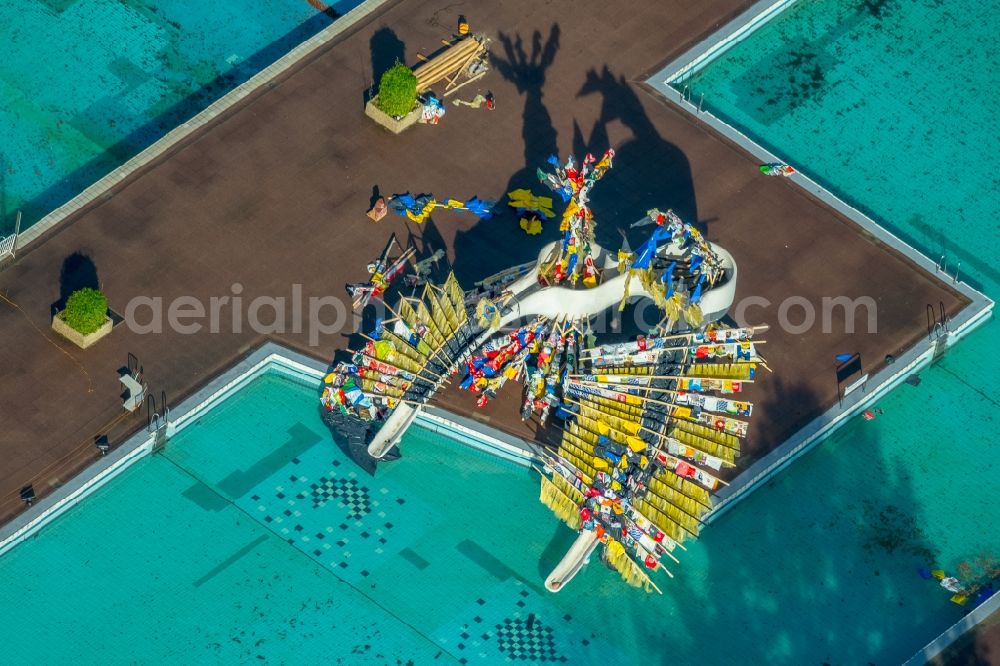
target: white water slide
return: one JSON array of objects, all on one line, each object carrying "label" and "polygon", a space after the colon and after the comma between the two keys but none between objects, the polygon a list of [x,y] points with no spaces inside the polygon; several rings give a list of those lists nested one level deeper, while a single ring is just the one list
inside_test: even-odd
[{"label": "white water slide", "polygon": [[594,531],[583,529],[567,553],[545,581],[545,588],[551,592],[558,592],[585,566],[593,552],[600,543]]},{"label": "white water slide", "polygon": [[373,458],[380,459],[396,444],[400,441],[403,435],[418,414],[418,407],[402,402],[397,405],[383,425],[378,431],[368,447],[368,452]]},{"label": "white water slide", "polygon": [[[543,247],[534,268],[507,288],[514,295],[509,304],[510,310],[501,318],[500,327],[505,326],[520,319],[543,315],[552,320],[562,317],[577,319],[595,316],[619,304],[624,293],[626,274],[618,272],[616,256],[596,244],[591,246],[596,266],[602,267],[605,278],[598,286],[588,289],[577,289],[561,286],[538,287],[538,266],[546,262],[558,244],[558,240]],[[722,282],[704,291],[700,303],[706,322],[715,321],[726,314],[734,301],[737,276],[737,267],[730,253],[717,245],[709,244],[722,261],[724,276]],[[401,402],[393,411],[368,447],[368,453],[377,459],[382,458],[400,439],[416,416],[419,408]],[[629,285],[629,302],[651,297],[638,280],[632,280]],[[679,248],[673,245],[666,245],[657,251],[657,256],[667,258],[681,255]],[[483,333],[470,348],[470,352],[479,347],[497,331],[491,329]]]},{"label": "white water slide", "polygon": [[[515,295],[511,302],[511,310],[501,318],[501,327],[519,319],[543,315],[550,319],[561,317],[572,319],[595,316],[620,303],[625,289],[626,274],[617,272],[617,256],[597,245],[591,245],[596,265],[602,268],[605,279],[598,286],[588,289],[575,289],[571,287],[557,286],[538,288],[537,266],[545,262],[559,242],[553,242],[542,248],[535,269],[513,283],[508,289]],[[704,291],[700,303],[706,322],[715,321],[726,314],[734,301],[737,275],[737,267],[730,253],[717,245],[709,244],[722,261],[724,277],[721,283]],[[641,280],[634,279],[629,282],[629,302],[652,296],[641,286]],[[661,257],[680,256],[680,252],[674,246],[668,245],[658,251],[657,255]]]}]

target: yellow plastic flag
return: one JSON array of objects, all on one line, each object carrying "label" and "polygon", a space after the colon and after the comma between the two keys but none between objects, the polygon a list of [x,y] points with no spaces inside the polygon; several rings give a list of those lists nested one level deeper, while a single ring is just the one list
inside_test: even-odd
[{"label": "yellow plastic flag", "polygon": [[393,359],[395,348],[391,342],[386,340],[381,340],[374,343],[375,356],[377,359],[389,362]]},{"label": "yellow plastic flag", "polygon": [[400,299],[397,308],[398,314],[402,320],[411,331],[416,329],[415,328],[417,317],[416,313],[409,302],[405,299]]},{"label": "yellow plastic flag", "polygon": [[626,438],[626,443],[632,451],[637,453],[645,450],[647,445],[645,441],[638,437],[634,436],[630,436]]},{"label": "yellow plastic flag", "polygon": [[453,332],[447,321],[447,314],[439,299],[435,290],[429,284],[426,285],[423,293],[423,297],[426,302],[430,304],[431,317],[436,327],[445,338],[449,337]]},{"label": "yellow plastic flag", "polygon": [[452,271],[446,280],[444,285],[446,292],[460,322],[464,323],[467,319],[468,314],[465,305],[465,294]]},{"label": "yellow plastic flag", "polygon": [[522,230],[528,235],[539,235],[542,231],[542,222],[535,216],[531,216],[530,218],[526,217],[521,218],[519,225]]},{"label": "yellow plastic flag", "polygon": [[422,300],[417,300],[415,310],[417,317],[427,328],[427,333],[424,337],[434,350],[438,349],[444,344],[445,338],[443,334],[435,323],[426,305]]}]

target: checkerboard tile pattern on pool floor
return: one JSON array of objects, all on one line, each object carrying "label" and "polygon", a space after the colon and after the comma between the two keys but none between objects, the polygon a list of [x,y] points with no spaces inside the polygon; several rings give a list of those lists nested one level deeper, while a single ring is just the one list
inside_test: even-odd
[{"label": "checkerboard tile pattern on pool floor", "polygon": [[555,664],[584,664],[599,663],[615,652],[613,647],[589,633],[584,635],[580,633],[583,628],[574,624],[572,615],[559,610],[547,602],[541,594],[532,590],[521,581],[513,579],[502,583],[485,593],[456,615],[453,621],[432,632],[431,638],[464,664],[484,664],[507,663],[548,665]]},{"label": "checkerboard tile pattern on pool floor", "polygon": [[237,500],[237,504],[289,543],[335,571],[339,577],[351,583],[361,583],[388,559],[410,544],[440,519],[439,514],[424,503],[395,489],[392,483],[360,474],[352,463],[336,458],[330,448],[316,447],[289,461],[287,465]]}]

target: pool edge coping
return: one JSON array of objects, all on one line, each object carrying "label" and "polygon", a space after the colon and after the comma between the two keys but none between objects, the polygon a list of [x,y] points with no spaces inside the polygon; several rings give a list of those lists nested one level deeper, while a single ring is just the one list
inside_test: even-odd
[{"label": "pool edge coping", "polygon": [[[98,458],[65,483],[46,495],[8,522],[0,526],[0,558],[89,496],[140,459],[154,452],[157,434],[146,427],[142,427],[105,456]],[[304,355],[273,342],[266,342],[209,380],[207,384],[180,402],[167,419],[166,436],[171,437],[195,419],[271,368],[284,368],[302,377],[322,378],[326,366]]]},{"label": "pool edge coping", "polygon": [[[717,494],[717,502],[704,521],[708,525],[838,429],[851,417],[898,386],[906,376],[932,363],[942,353],[989,319],[994,307],[994,301],[965,282],[942,271],[941,261],[946,259],[946,253],[936,262],[858,209],[852,206],[797,169],[789,179],[792,183],[856,224],[875,239],[913,262],[917,268],[970,300],[948,323],[957,322],[954,332],[948,327],[941,339],[922,339],[910,347],[891,365],[887,365],[867,380],[861,391],[852,393],[844,400],[805,425],[776,448],[741,472],[732,483]],[[670,84],[696,72],[795,2],[797,0],[760,0],[748,9],[648,77],[644,82],[662,97],[664,102],[703,123],[763,163],[783,161],[779,157],[733,126],[695,104],[690,91],[673,89]],[[932,640],[905,662],[904,666],[918,666],[933,658],[1000,608],[1000,590]],[[874,381],[875,385],[869,394],[868,383]],[[941,272],[951,278],[950,283],[942,277]]]},{"label": "pool edge coping", "polygon": [[[106,456],[99,458],[74,477],[0,528],[0,558],[25,541],[35,536],[45,527],[81,502],[140,459],[154,452],[155,433],[142,428]],[[269,370],[294,377],[296,381],[309,378],[320,381],[327,371],[327,364],[269,340],[215,376],[204,386],[183,400],[171,413],[180,414],[166,426],[170,437]],[[430,405],[423,405],[415,423],[461,444],[525,467],[545,464],[545,457],[538,452],[542,445],[509,434],[479,421]],[[949,627],[903,665],[917,666],[934,657],[1000,607],[1000,590],[963,618]],[[781,471],[840,425],[834,422],[824,431],[811,435],[813,440],[767,473],[767,478]],[[897,379],[890,387],[883,383],[873,394],[855,393],[865,404],[892,389],[910,370],[895,373]],[[760,486],[763,480],[755,477],[744,491],[744,497]],[[911,362],[918,363],[927,352],[918,355],[915,347],[907,351],[919,356]],[[781,445],[787,445],[808,426]],[[707,517],[719,515],[717,506]],[[752,466],[738,476],[743,478]],[[847,414],[842,409],[841,420]]]},{"label": "pool edge coping", "polygon": [[21,250],[41,239],[46,233],[94,202],[101,199],[141,169],[150,165],[173,148],[205,127],[249,96],[268,85],[273,85],[274,80],[373,14],[378,9],[394,0],[364,0],[338,18],[333,23],[309,38],[299,43],[282,56],[204,108],[185,122],[177,125],[146,148],[92,183],[68,201],[45,215],[19,234],[16,243],[17,250]]},{"label": "pool edge coping", "polygon": [[[143,426],[107,455],[98,458],[69,480],[0,527],[0,558],[36,534],[142,458],[155,452],[156,433]],[[170,438],[265,372],[272,371],[292,376],[297,380],[314,379],[319,387],[329,365],[271,340],[249,352],[213,377],[202,387],[181,401],[166,417],[166,436]],[[424,427],[466,445],[526,467],[543,461],[537,453],[538,445],[508,434],[490,426],[436,407],[424,405],[416,421]]]},{"label": "pool edge coping", "polygon": [[[733,483],[717,492],[713,509],[704,519],[708,525],[750,492],[835,431],[851,416],[858,413],[901,383],[906,375],[922,368],[935,359],[940,340],[929,335],[910,346],[896,360],[869,377],[861,391],[852,393],[798,430],[777,447],[739,473]],[[701,110],[681,92],[669,86],[672,82],[700,69],[798,0],[759,0],[749,8],[644,80],[670,106],[678,109],[711,128],[763,163],[781,161],[779,157],[734,127],[709,112]],[[947,349],[987,320],[994,307],[994,300],[957,278],[943,279],[941,265],[801,172],[797,170],[787,180],[855,224],[879,243],[900,254],[929,276],[965,297],[970,302],[948,321],[956,326],[945,331],[943,348]]]}]

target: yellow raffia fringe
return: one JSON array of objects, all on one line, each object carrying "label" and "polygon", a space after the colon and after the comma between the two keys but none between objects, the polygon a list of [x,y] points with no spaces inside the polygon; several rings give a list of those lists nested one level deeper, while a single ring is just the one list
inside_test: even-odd
[{"label": "yellow raffia fringe", "polygon": [[651,592],[652,588],[647,577],[626,551],[624,546],[619,542],[613,539],[609,539],[606,546],[604,556],[609,565],[613,567],[627,584],[633,587],[642,587],[647,592]]},{"label": "yellow raffia fringe", "polygon": [[756,363],[699,363],[688,368],[689,374],[696,374],[703,377],[724,379],[743,380],[750,379],[751,370],[756,368]]},{"label": "yellow raffia fringe", "polygon": [[579,529],[582,523],[579,511],[579,506],[559,490],[554,483],[543,477],[541,480],[540,501],[552,510],[559,519],[565,522],[573,529]]},{"label": "yellow raffia fringe", "polygon": [[689,304],[684,310],[684,319],[692,328],[696,328],[701,325],[704,319],[704,316],[699,305],[695,304]]},{"label": "yellow raffia fringe", "polygon": [[619,311],[623,311],[630,293],[629,289],[631,280],[632,279],[633,271],[629,271],[626,275],[623,291],[623,295],[621,300],[619,304]]}]

